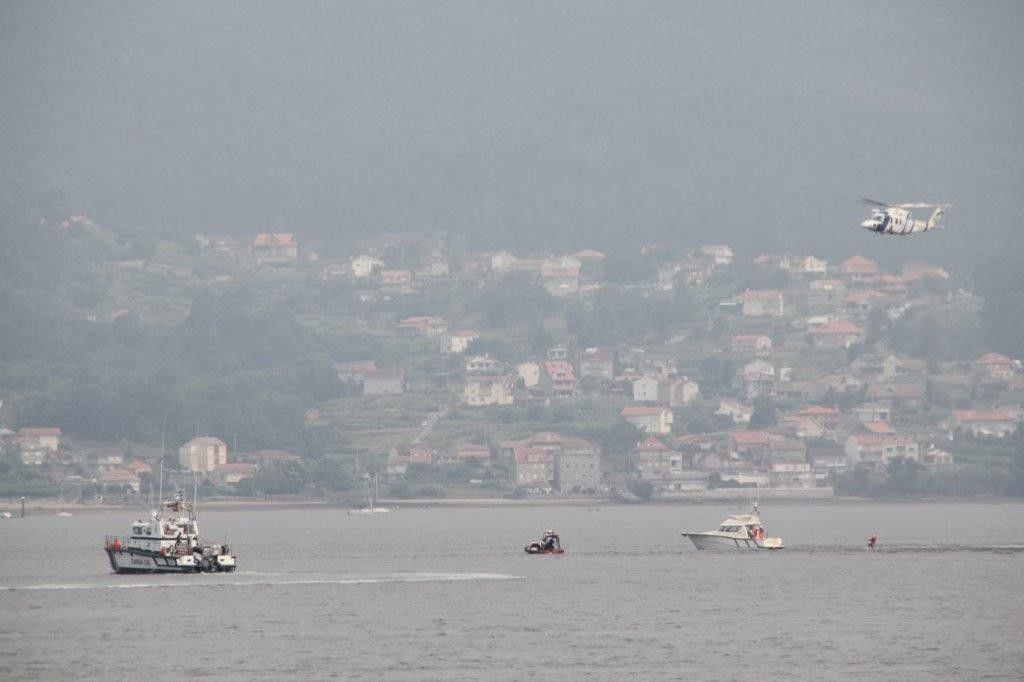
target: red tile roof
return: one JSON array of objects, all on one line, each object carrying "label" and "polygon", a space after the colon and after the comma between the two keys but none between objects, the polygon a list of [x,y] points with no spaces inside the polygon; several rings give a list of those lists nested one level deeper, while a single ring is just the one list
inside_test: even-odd
[{"label": "red tile roof", "polygon": [[637,446],[633,449],[636,451],[668,451],[671,449],[659,440],[653,437],[649,437],[637,444]]},{"label": "red tile roof", "polygon": [[845,272],[852,273],[875,273],[878,269],[875,262],[860,255],[856,255],[846,260],[840,265],[840,269]]},{"label": "red tile roof", "polygon": [[957,410],[953,412],[953,419],[959,422],[972,421],[1018,421],[1018,417],[1011,410],[1003,409],[996,409],[992,410]]},{"label": "red tile roof", "polygon": [[668,410],[666,408],[639,406],[630,406],[622,409],[620,415],[624,417],[635,416],[640,416],[659,415]]},{"label": "red tile roof", "polygon": [[761,431],[734,431],[729,434],[735,444],[744,444],[748,445],[761,444],[768,444],[768,435]]},{"label": "red tile roof", "polygon": [[47,436],[61,436],[62,434],[61,429],[57,427],[27,427],[19,429],[18,434],[20,436],[38,437]]},{"label": "red tile roof", "polygon": [[291,233],[260,233],[255,237],[254,246],[289,246],[294,244],[294,235]]},{"label": "red tile roof", "polygon": [[998,365],[1015,364],[1013,360],[1006,356],[995,352],[989,352],[974,361],[974,364],[981,365]]}]

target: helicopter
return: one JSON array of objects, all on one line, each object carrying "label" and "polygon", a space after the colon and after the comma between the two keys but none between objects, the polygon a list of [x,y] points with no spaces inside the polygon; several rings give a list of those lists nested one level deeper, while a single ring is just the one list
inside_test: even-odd
[{"label": "helicopter", "polygon": [[[877,233],[903,236],[915,233],[922,233],[937,227],[944,213],[951,204],[940,204],[912,203],[893,205],[866,198],[861,198],[861,202],[877,207],[872,209],[872,214],[870,218],[861,223],[862,227]],[[913,219],[910,210],[917,208],[935,208],[928,220]]]}]

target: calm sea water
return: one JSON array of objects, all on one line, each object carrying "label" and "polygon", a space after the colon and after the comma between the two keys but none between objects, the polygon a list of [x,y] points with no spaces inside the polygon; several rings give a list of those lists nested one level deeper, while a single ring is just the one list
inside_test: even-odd
[{"label": "calm sea water", "polygon": [[[628,506],[402,510],[372,517],[349,517],[342,510],[201,511],[200,524],[208,539],[229,539],[240,559],[236,574],[185,576],[114,576],[100,547],[105,533],[123,533],[136,514],[126,510],[0,520],[0,679],[351,679],[527,679],[541,674],[554,679],[1009,679],[1024,678],[1024,504],[804,504],[762,506],[764,525],[788,544],[783,552],[697,552],[679,532],[715,527],[725,514],[748,511],[739,505]],[[560,557],[525,556],[521,548],[549,526],[559,530],[568,553]],[[879,535],[879,550],[868,553],[864,543],[871,532]]]}]

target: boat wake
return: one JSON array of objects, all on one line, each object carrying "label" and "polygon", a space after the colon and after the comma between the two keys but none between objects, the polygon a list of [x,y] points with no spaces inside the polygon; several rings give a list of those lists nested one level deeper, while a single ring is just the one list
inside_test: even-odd
[{"label": "boat wake", "polygon": [[941,544],[929,545],[928,544],[880,544],[872,550],[868,550],[865,546],[816,545],[798,546],[787,549],[787,553],[858,554],[866,553],[887,554],[937,554],[960,553],[1013,554],[1024,554],[1024,545],[981,545],[959,544]]},{"label": "boat wake", "polygon": [[211,579],[180,581],[176,580],[139,582],[127,582],[96,584],[48,584],[17,586],[0,586],[0,591],[108,590],[125,589],[141,589],[226,587],[279,586],[307,586],[418,583],[433,582],[460,582],[502,580],[520,580],[521,576],[485,573],[418,573],[344,577],[334,576],[311,576],[305,577],[264,574],[253,572],[252,574],[236,573],[222,579]]}]

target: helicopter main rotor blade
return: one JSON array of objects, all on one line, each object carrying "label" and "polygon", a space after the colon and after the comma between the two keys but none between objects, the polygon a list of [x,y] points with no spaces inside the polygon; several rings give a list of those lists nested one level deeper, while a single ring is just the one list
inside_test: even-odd
[{"label": "helicopter main rotor blade", "polygon": [[860,199],[861,202],[871,205],[880,206],[878,207],[888,208],[892,207],[892,205],[875,200],[862,197]]}]

